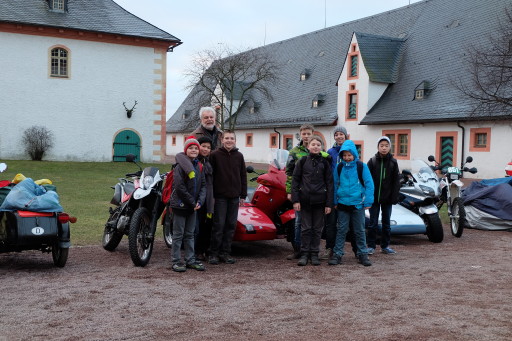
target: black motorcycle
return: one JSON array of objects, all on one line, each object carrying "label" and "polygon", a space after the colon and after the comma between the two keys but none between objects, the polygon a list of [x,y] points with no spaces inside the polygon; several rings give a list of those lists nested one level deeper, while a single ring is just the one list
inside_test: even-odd
[{"label": "black motorcycle", "polygon": [[109,207],[110,215],[105,225],[102,244],[105,250],[113,251],[119,244],[123,236],[128,234],[129,250],[132,261],[136,266],[145,266],[150,260],[153,248],[154,237],[158,219],[163,211],[164,206],[161,199],[162,193],[162,184],[166,174],[160,175],[158,168],[148,166],[144,169],[136,162],[134,154],[129,154],[125,156],[127,162],[134,162],[139,168],[138,172],[126,174],[126,178],[120,178],[118,183],[113,187],[114,195],[111,201],[115,208]]}]

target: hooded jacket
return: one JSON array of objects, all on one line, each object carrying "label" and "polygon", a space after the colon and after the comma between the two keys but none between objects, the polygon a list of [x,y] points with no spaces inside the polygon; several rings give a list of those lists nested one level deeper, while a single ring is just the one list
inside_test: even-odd
[{"label": "hooded jacket", "polygon": [[[346,140],[340,149],[340,161],[343,165],[340,175],[338,176],[336,169],[333,174],[334,178],[335,204],[340,203],[349,206],[354,206],[358,209],[372,206],[374,199],[374,187],[373,180],[367,165],[363,163],[363,170],[362,174],[364,182],[364,186],[360,183],[356,163],[359,157],[354,141]],[[354,160],[350,162],[343,161],[342,155],[343,151],[348,151],[354,156]]]},{"label": "hooded jacket", "polygon": [[300,202],[303,205],[319,205],[329,207],[333,206],[333,181],[330,161],[319,154],[310,154],[304,157],[296,163],[293,175],[292,184],[292,203]]},{"label": "hooded jacket", "polygon": [[398,203],[400,184],[400,177],[398,164],[396,159],[389,153],[383,156],[376,152],[375,156],[370,159],[367,164],[371,173],[374,183],[375,188],[374,199],[374,203],[387,204],[394,204]]},{"label": "hooded jacket", "polygon": [[[182,157],[185,153],[178,153],[182,155],[177,159],[177,163],[174,169],[173,190],[169,202],[170,206],[176,214],[187,215],[193,213],[196,205],[198,202],[201,206],[204,204],[206,195],[206,185],[204,173],[199,170],[198,159],[190,160],[185,154],[185,158]],[[191,178],[185,169],[194,169],[195,176]]]},{"label": "hooded jacket", "polygon": [[332,171],[334,172],[338,163],[342,160],[340,153],[341,145],[336,145],[338,144],[334,143],[333,147],[328,150],[327,152],[331,157],[331,161]]}]

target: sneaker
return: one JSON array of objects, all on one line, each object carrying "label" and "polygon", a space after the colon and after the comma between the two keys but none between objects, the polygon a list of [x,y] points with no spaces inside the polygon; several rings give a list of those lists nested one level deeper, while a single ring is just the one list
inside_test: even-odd
[{"label": "sneaker", "polygon": [[303,266],[307,265],[308,261],[308,254],[306,253],[301,253],[300,259],[299,260],[297,264],[297,265],[302,266]]},{"label": "sneaker", "polygon": [[190,268],[199,271],[204,271],[205,269],[204,265],[201,262],[197,261],[193,262],[195,263],[190,263],[186,265],[186,268]]},{"label": "sneaker", "polygon": [[182,263],[174,263],[172,266],[172,270],[176,272],[185,272],[186,270],[186,266]]},{"label": "sneaker", "polygon": [[219,256],[219,260],[227,264],[234,264],[236,261],[228,254],[223,255]]},{"label": "sneaker", "polygon": [[373,255],[375,251],[375,248],[368,247],[367,249],[368,255]]},{"label": "sneaker", "polygon": [[387,247],[388,248],[383,248],[381,251],[382,253],[387,254],[394,254],[397,252],[391,248]]},{"label": "sneaker", "polygon": [[342,264],[342,256],[341,256],[334,254],[329,258],[328,265],[335,265]]},{"label": "sneaker", "polygon": [[371,266],[372,264],[369,259],[367,254],[360,254],[359,257],[359,263],[360,263],[364,266]]},{"label": "sneaker", "polygon": [[321,265],[320,258],[319,260],[318,253],[312,253],[310,256],[310,260],[312,265],[316,266]]},{"label": "sneaker", "polygon": [[327,247],[320,257],[321,260],[327,260],[331,258],[332,254],[332,249],[328,248]]},{"label": "sneaker", "polygon": [[219,263],[219,258],[216,256],[213,255],[209,257],[208,263],[214,265],[220,264]]}]

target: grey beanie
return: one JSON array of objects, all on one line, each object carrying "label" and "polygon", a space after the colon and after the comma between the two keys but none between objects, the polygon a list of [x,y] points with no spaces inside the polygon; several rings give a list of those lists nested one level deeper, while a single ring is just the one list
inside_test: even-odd
[{"label": "grey beanie", "polygon": [[388,142],[389,144],[390,145],[391,145],[391,141],[390,141],[389,137],[385,136],[381,136],[378,140],[377,145],[378,146],[380,142],[384,140]]},{"label": "grey beanie", "polygon": [[348,139],[348,134],[346,128],[340,125],[339,125],[335,127],[333,131],[333,135],[337,134],[335,133],[338,132],[342,132],[345,136],[346,139]]}]

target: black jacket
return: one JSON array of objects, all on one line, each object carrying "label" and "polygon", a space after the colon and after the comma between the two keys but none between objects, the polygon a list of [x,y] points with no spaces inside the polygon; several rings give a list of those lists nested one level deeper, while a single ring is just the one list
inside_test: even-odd
[{"label": "black jacket", "polygon": [[398,164],[396,159],[389,153],[383,157],[377,152],[375,156],[370,159],[367,164],[373,179],[375,188],[374,191],[374,203],[387,204],[394,204],[398,203],[400,184],[400,177]]},{"label": "black jacket", "polygon": [[330,208],[333,204],[333,198],[334,194],[332,168],[329,159],[324,157],[320,154],[311,154],[302,158],[296,163],[292,178],[292,203],[300,202],[300,204],[309,206],[313,205],[317,206],[321,205]]}]

